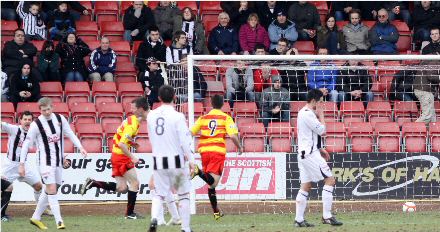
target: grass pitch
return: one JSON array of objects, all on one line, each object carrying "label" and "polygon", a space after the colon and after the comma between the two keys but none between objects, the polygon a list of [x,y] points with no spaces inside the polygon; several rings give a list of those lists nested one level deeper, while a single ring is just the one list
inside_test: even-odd
[{"label": "grass pitch", "polygon": [[[193,231],[198,232],[206,231],[207,232],[241,232],[250,231],[254,232],[293,231],[331,231],[382,232],[390,231],[397,232],[414,232],[418,231],[429,232],[440,231],[440,212],[418,212],[414,213],[392,212],[388,212],[374,213],[370,212],[356,213],[341,213],[336,217],[345,224],[340,227],[332,227],[328,225],[321,225],[320,220],[321,214],[314,213],[306,215],[307,220],[316,226],[313,228],[293,228],[293,215],[289,214],[279,214],[281,215],[270,214],[227,215],[219,221],[214,221],[211,215],[197,215],[192,218],[192,227]],[[66,216],[64,219],[68,231],[83,232],[125,232],[146,231],[149,224],[149,219],[135,220],[126,220],[121,217],[111,216]],[[11,222],[2,223],[1,227],[3,232],[23,232],[38,231],[36,227],[29,225],[29,218],[15,217]],[[44,217],[43,221],[50,229],[46,231],[56,231],[55,227],[55,223],[52,217]],[[158,229],[159,232],[173,231],[180,231],[180,226],[173,226],[167,227],[163,226]]]}]

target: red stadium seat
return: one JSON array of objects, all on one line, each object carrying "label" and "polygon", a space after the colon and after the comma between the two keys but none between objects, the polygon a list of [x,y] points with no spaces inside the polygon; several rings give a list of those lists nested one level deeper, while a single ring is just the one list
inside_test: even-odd
[{"label": "red stadium seat", "polygon": [[40,93],[42,97],[48,97],[52,99],[54,103],[55,102],[62,102],[64,99],[64,95],[62,86],[60,82],[40,82]]},{"label": "red stadium seat", "polygon": [[377,138],[376,142],[377,144],[377,152],[400,152],[400,129],[398,124],[394,122],[377,122],[374,126],[375,133]]},{"label": "red stadium seat", "polygon": [[220,6],[220,1],[201,1],[200,4],[200,13],[202,16],[203,19],[204,15],[217,15],[222,12],[222,10]]},{"label": "red stadium seat", "polygon": [[143,96],[144,92],[144,91],[140,82],[129,82],[125,83],[119,83],[118,88],[119,95],[122,103],[124,104],[128,102],[131,102],[132,100],[141,96]]},{"label": "red stadium seat", "polygon": [[398,50],[400,54],[407,54],[408,51],[412,50],[411,43],[411,37],[407,36],[400,36],[397,43],[397,50]]},{"label": "red stadium seat", "polygon": [[[203,108],[203,104],[200,102],[194,102],[194,116],[196,120],[199,116],[202,116],[204,112]],[[182,112],[188,117],[188,103],[184,103],[183,106]]]},{"label": "red stadium seat", "polygon": [[116,133],[118,128],[121,124],[119,123],[105,123],[107,124],[102,124],[103,128],[104,135],[104,139],[106,142],[106,148],[104,152],[111,152],[113,144],[113,137],[115,133]]},{"label": "red stadium seat", "polygon": [[[100,22],[100,26],[101,36],[104,37],[108,37],[111,42],[119,41],[123,41],[124,30],[124,26],[122,22],[108,21],[102,21],[104,22]],[[115,44],[111,43],[111,46],[114,50],[114,45]],[[125,41],[126,42],[128,43],[129,42]]]},{"label": "red stadium seat", "polygon": [[438,122],[434,123],[430,123],[429,128],[429,134],[431,149],[430,151],[433,152],[440,152],[440,123]]},{"label": "red stadium seat", "polygon": [[77,133],[80,140],[83,146],[88,153],[101,153],[103,149],[103,131],[101,125],[96,123],[81,123],[76,125]]},{"label": "red stadium seat", "polygon": [[261,123],[253,123],[251,124],[242,124],[239,126],[239,130],[241,134],[243,147],[244,148],[243,152],[264,152],[265,150],[265,129],[263,124]]},{"label": "red stadium seat", "polygon": [[108,21],[118,21],[119,17],[119,9],[118,2],[114,1],[99,1],[95,2],[95,12],[96,20],[99,24],[99,22]]},{"label": "red stadium seat", "polygon": [[137,137],[135,141],[139,144],[139,148],[137,149],[135,149],[135,153],[151,153],[152,151],[152,147],[150,142],[148,138],[146,137]]},{"label": "red stadium seat", "polygon": [[[80,21],[92,21],[93,16],[93,12],[92,5],[91,1],[79,1],[80,4],[86,8],[89,14],[90,15],[85,15],[81,14],[80,19]],[[78,29],[78,24],[76,24],[77,26],[76,28]]]},{"label": "red stadium seat", "polygon": [[[203,20],[203,24],[205,29],[205,36],[208,37],[213,29],[218,25],[219,25],[218,20],[208,20],[210,21],[206,20],[207,21]],[[206,19],[206,16],[205,17]]]},{"label": "red stadium seat", "polygon": [[325,121],[330,122],[335,122],[339,120],[339,113],[337,105],[335,102],[323,102],[322,104],[323,110],[325,117]]},{"label": "red stadium seat", "polygon": [[31,42],[33,43],[32,44],[37,48],[37,52],[41,52],[42,49],[45,41],[44,40],[38,41],[40,40],[35,40]]},{"label": "red stadium seat", "polygon": [[6,137],[1,137],[1,153],[7,153],[8,149],[8,138]]},{"label": "red stadium seat", "polygon": [[348,128],[348,137],[350,138],[351,144],[351,152],[373,152],[374,139],[373,134],[373,129],[370,123],[364,122],[352,122]]},{"label": "red stadium seat", "polygon": [[[73,143],[64,133],[64,152],[67,153],[73,153],[75,152],[75,148]],[[76,129],[74,125],[75,124],[70,124],[70,127],[75,134],[76,134]]]},{"label": "red stadium seat", "polygon": [[[13,123],[16,122],[16,116],[14,107],[13,103],[9,102],[1,102],[1,117],[2,121],[9,123]],[[18,115],[17,116],[18,118]]]},{"label": "red stadium seat", "polygon": [[133,41],[132,55],[136,57],[138,53],[139,48],[141,44],[143,41]]},{"label": "red stadium seat", "polygon": [[411,33],[411,31],[406,23],[401,21],[395,20],[390,23],[397,27],[397,29],[399,33],[399,37],[408,37],[412,36]]},{"label": "red stadium seat", "polygon": [[237,152],[237,149],[232,140],[228,137],[226,137],[226,150],[228,153],[231,152]]},{"label": "red stadium seat", "polygon": [[17,22],[15,21],[1,20],[1,35],[3,36],[12,35],[12,36],[14,35],[14,31],[19,28]]},{"label": "red stadium seat", "polygon": [[69,108],[67,103],[61,102],[54,102],[53,105],[53,112],[62,115],[69,121],[70,119],[70,113]]},{"label": "red stadium seat", "polygon": [[[100,47],[100,41],[96,40],[97,41],[90,40],[90,41],[88,40],[86,41],[84,41],[89,47],[92,51],[97,48]],[[87,62],[86,63],[87,65]]]},{"label": "red stadium seat", "polygon": [[300,54],[311,54],[311,55],[315,54],[315,47],[312,41],[296,41],[294,45],[295,48],[297,48]]},{"label": "red stadium seat", "polygon": [[406,122],[402,124],[402,129],[403,147],[404,147],[403,151],[408,152],[425,152],[427,151],[426,147],[427,143],[427,132],[426,128],[425,123],[421,122]]},{"label": "red stadium seat", "polygon": [[17,105],[17,111],[16,109],[17,115],[17,117],[19,117],[23,111],[29,111],[33,114],[35,118],[39,116],[41,114],[40,111],[39,107],[37,102],[19,102]]},{"label": "red stadium seat", "polygon": [[296,119],[298,115],[298,112],[308,103],[305,101],[294,101],[290,102],[290,114],[291,118],[292,118]]},{"label": "red stadium seat", "polygon": [[435,111],[436,113],[437,121],[440,121],[440,101],[435,101],[434,104]]},{"label": "red stadium seat", "polygon": [[268,130],[268,134],[269,142],[271,149],[272,152],[291,152],[292,148],[292,129],[289,122],[270,122],[267,129]]},{"label": "red stadium seat", "polygon": [[97,105],[98,114],[98,118],[101,124],[104,125],[108,123],[121,123],[123,119],[124,113],[124,111],[121,103],[103,102]]},{"label": "red stadium seat", "polygon": [[131,62],[119,62],[118,60],[116,67],[115,75],[116,73],[117,78],[116,77],[117,82],[128,82],[126,81],[119,81],[118,79],[123,79],[129,77],[133,80],[135,80],[131,82],[136,82],[136,76],[137,72],[134,66]]},{"label": "red stadium seat", "polygon": [[325,147],[327,151],[332,153],[339,152],[346,152],[346,130],[344,124],[341,122],[329,122],[327,123],[326,124],[326,133],[324,137],[325,139]]},{"label": "red stadium seat", "polygon": [[341,103],[340,107],[341,117],[342,120],[345,124],[347,126],[352,122],[364,122],[365,120],[365,110],[363,102],[359,101],[346,101]]},{"label": "red stadium seat", "polygon": [[197,8],[197,3],[194,1],[177,1],[177,7],[181,10],[183,10],[183,8],[188,7],[192,9],[193,11],[197,12],[198,6]]},{"label": "red stadium seat", "polygon": [[416,102],[408,102],[398,101],[394,103],[394,113],[395,121],[398,122],[399,126],[401,126],[405,122],[409,122],[414,121],[418,118],[419,114],[418,108],[417,107]]},{"label": "red stadium seat", "polygon": [[102,102],[117,102],[117,93],[116,86],[115,82],[105,82],[99,81],[101,82],[93,82],[92,89],[92,96],[93,100],[97,105],[101,103]]},{"label": "red stadium seat", "polygon": [[338,30],[342,31],[344,26],[348,24],[350,22],[348,21],[337,21],[336,23]]},{"label": "red stadium seat", "polygon": [[65,87],[66,102],[70,105],[71,103],[76,102],[89,102],[90,96],[90,88],[88,82],[66,82]]},{"label": "red stadium seat", "polygon": [[81,39],[88,38],[95,40],[98,40],[99,38],[99,33],[98,26],[96,22],[86,21],[78,21],[77,23],[76,21],[77,35],[81,37]]},{"label": "red stadium seat", "polygon": [[377,21],[362,21],[362,23],[370,29],[373,27],[376,22]]},{"label": "red stadium seat", "polygon": [[95,123],[97,118],[97,111],[94,104],[89,102],[85,102],[85,103],[82,102],[76,103],[77,102],[73,103],[69,106],[71,112],[72,120],[75,124],[86,123]]},{"label": "red stadium seat", "polygon": [[234,117],[247,117],[256,118],[257,114],[258,116],[258,111],[257,106],[255,102],[235,102],[234,105],[233,111]]},{"label": "red stadium seat", "polygon": [[391,122],[392,120],[392,113],[391,106],[389,102],[380,102],[372,101],[374,102],[369,102],[366,111],[367,116],[368,114],[368,121],[374,125],[377,122]]},{"label": "red stadium seat", "polygon": [[[125,15],[125,11],[131,6],[133,5],[133,2],[131,1],[121,1],[121,7],[120,5],[121,15]],[[147,2],[150,3],[150,1]]]},{"label": "red stadium seat", "polygon": [[220,81],[206,81],[207,85],[207,96],[212,96],[216,94],[218,94],[223,95],[225,91],[223,83]]}]

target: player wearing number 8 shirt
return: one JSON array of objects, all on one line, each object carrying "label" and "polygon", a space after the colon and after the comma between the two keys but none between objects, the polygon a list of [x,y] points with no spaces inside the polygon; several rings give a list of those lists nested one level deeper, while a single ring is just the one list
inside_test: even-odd
[{"label": "player wearing number 8 shirt", "polygon": [[[143,97],[132,100],[131,107],[132,115],[126,118],[117,131],[113,138],[113,143],[111,160],[112,168],[112,177],[116,178],[117,183],[113,182],[97,181],[90,178],[87,178],[80,191],[83,196],[87,191],[93,187],[100,188],[107,190],[116,191],[122,193],[127,193],[128,201],[125,216],[126,219],[138,219],[142,217],[134,212],[134,211],[139,185],[135,165],[139,159],[130,152],[131,147],[137,148],[139,145],[135,141],[135,137],[137,136],[141,121],[145,121],[149,110],[148,100]],[[129,186],[127,188],[127,181]]]},{"label": "player wearing number 8 shirt", "polygon": [[217,220],[223,216],[223,212],[217,207],[217,201],[215,188],[218,184],[223,171],[224,163],[226,156],[226,145],[225,138],[227,134],[230,137],[235,145],[238,149],[238,154],[240,155],[242,151],[238,137],[238,130],[232,118],[221,110],[223,103],[223,97],[219,95],[214,95],[211,99],[211,101],[213,108],[209,113],[198,118],[191,130],[193,136],[197,135],[200,132],[198,151],[201,155],[203,170],[200,170],[196,165],[194,174],[199,176],[201,178],[209,185],[208,194],[212,208],[214,212],[214,219]]}]

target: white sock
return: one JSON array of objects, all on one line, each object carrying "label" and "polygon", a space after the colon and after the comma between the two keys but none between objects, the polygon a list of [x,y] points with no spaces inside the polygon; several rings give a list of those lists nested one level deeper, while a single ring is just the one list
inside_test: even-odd
[{"label": "white sock", "polygon": [[[161,197],[156,194],[155,190],[151,190],[150,192],[152,199],[151,215],[151,219],[157,219],[159,222],[159,218],[161,217],[163,218],[163,209]],[[162,216],[161,215],[162,213]]]},{"label": "white sock", "polygon": [[179,214],[182,220],[181,229],[186,232],[190,232],[191,231],[190,226],[190,215],[191,217],[190,208],[190,197],[188,192],[187,194],[181,195],[179,195]]},{"label": "white sock", "polygon": [[168,192],[167,196],[165,198],[165,202],[166,200],[168,210],[171,215],[173,220],[179,220],[180,218],[176,204],[176,202],[174,196],[171,192]]},{"label": "white sock", "polygon": [[300,222],[304,221],[304,215],[307,204],[308,192],[304,191],[300,189],[296,197],[296,208],[295,217],[295,221]]},{"label": "white sock", "polygon": [[47,207],[49,203],[48,200],[48,196],[45,191],[42,191],[39,198],[37,202],[37,206],[32,216],[32,218],[37,220],[41,220],[41,216]]},{"label": "white sock", "polygon": [[159,206],[159,212],[157,218],[158,224],[165,224],[166,222],[164,216],[164,209],[162,200],[161,199]]},{"label": "white sock", "polygon": [[60,207],[56,193],[55,195],[48,195],[48,199],[49,205],[54,216],[55,220],[55,221],[58,225],[58,222],[63,222],[63,220],[61,216]]},{"label": "white sock", "polygon": [[41,190],[39,191],[34,191],[34,197],[36,202],[38,202],[42,191]]},{"label": "white sock", "polygon": [[332,209],[333,196],[333,192],[334,186],[324,185],[322,192],[323,211],[323,218],[326,219],[332,217],[331,211]]}]

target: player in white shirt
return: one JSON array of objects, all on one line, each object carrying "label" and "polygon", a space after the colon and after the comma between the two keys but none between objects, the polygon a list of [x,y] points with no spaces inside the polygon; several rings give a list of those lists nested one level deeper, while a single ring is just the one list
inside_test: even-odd
[{"label": "player in white shirt", "polygon": [[[149,231],[154,232],[157,230],[157,220],[160,209],[161,200],[165,198],[169,191],[174,189],[178,195],[179,201],[179,213],[182,221],[181,228],[183,232],[190,232],[190,193],[191,187],[190,176],[194,171],[194,155],[191,146],[192,140],[190,132],[186,124],[185,116],[181,113],[177,112],[174,107],[175,93],[174,88],[168,85],[164,85],[159,90],[159,97],[163,104],[159,107],[148,114],[147,121],[148,131],[152,147],[153,157],[153,175],[156,193],[153,197],[152,202],[152,218]],[[185,165],[185,161],[189,161],[189,170]]]},{"label": "player in white shirt", "polygon": [[300,174],[301,187],[296,198],[295,227],[313,227],[314,225],[307,222],[304,218],[304,214],[307,204],[307,200],[309,192],[312,186],[312,182],[318,182],[324,179],[324,185],[322,193],[323,209],[323,215],[322,220],[323,224],[329,224],[334,226],[338,226],[342,225],[331,213],[333,198],[333,192],[335,180],[327,163],[330,157],[327,151],[321,145],[321,137],[325,134],[326,130],[323,111],[321,104],[323,100],[323,93],[317,89],[311,89],[307,95],[307,105],[299,111],[297,120],[298,136],[298,166]]},{"label": "player in white shirt", "polygon": [[24,163],[28,152],[29,146],[35,142],[38,150],[38,165],[42,181],[45,186],[45,191],[40,196],[35,212],[30,220],[31,224],[36,226],[40,229],[44,230],[48,228],[41,222],[41,216],[48,204],[55,218],[57,229],[66,229],[60,211],[60,207],[57,196],[57,191],[62,183],[62,171],[63,167],[67,167],[71,164],[64,158],[64,134],[67,135],[84,156],[88,155],[77,137],[71,129],[67,120],[61,115],[53,113],[52,99],[43,96],[38,102],[41,114],[35,121],[30,124],[30,128],[22,147],[20,158],[19,173],[23,178],[26,174],[26,171]]},{"label": "player in white shirt", "polygon": [[[8,135],[8,147],[7,158],[3,164],[2,162],[2,177],[6,180],[12,183],[16,180],[27,183],[29,185],[34,189],[34,193],[35,201],[38,202],[39,197],[41,193],[42,186],[39,175],[35,170],[31,168],[27,168],[28,171],[24,177],[19,176],[19,169],[21,148],[26,137],[31,123],[33,121],[33,117],[32,113],[28,111],[24,111],[20,116],[20,125],[13,125],[5,122],[1,122],[1,128],[2,132],[6,132]],[[10,219],[6,214],[6,210],[8,206],[10,199],[12,191],[12,185],[8,187],[11,191],[4,192],[1,196],[2,207],[1,216],[1,221],[7,221]],[[48,211],[45,212],[49,213]]]}]

